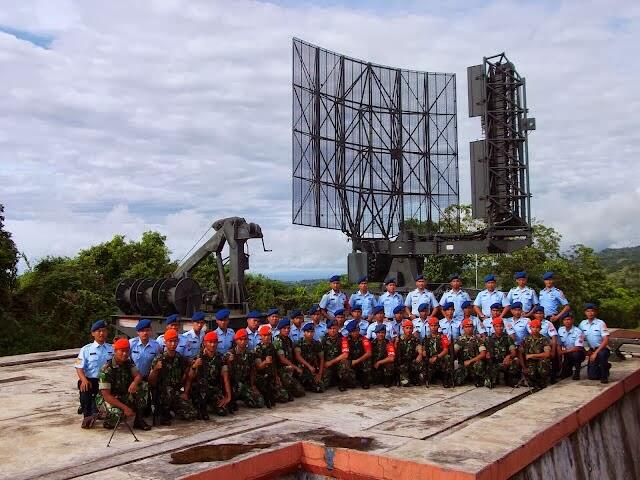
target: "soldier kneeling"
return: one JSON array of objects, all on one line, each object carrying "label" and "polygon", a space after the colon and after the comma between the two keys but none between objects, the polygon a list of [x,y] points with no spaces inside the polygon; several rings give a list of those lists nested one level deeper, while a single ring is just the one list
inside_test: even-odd
[{"label": "soldier kneeling", "polygon": [[337,384],[340,391],[345,391],[347,386],[355,383],[355,376],[348,363],[349,351],[348,338],[339,335],[337,322],[334,319],[327,321],[327,333],[321,340],[324,358],[323,387],[326,389],[333,385]]},{"label": "soldier kneeling", "polygon": [[413,333],[413,324],[411,320],[404,320],[402,324],[403,333],[398,340],[397,347],[397,359],[399,379],[400,385],[406,387],[413,385],[417,385],[425,382],[421,376],[423,370],[422,365],[422,347],[419,340]]},{"label": "soldier kneeling", "polygon": [[324,355],[321,343],[314,339],[314,324],[310,322],[305,324],[302,328],[304,337],[298,343],[295,347],[295,356],[299,366],[302,370],[300,376],[300,380],[305,389],[313,392],[320,393],[324,391],[324,386],[322,380],[324,368]]},{"label": "soldier kneeling", "polygon": [[523,362],[523,372],[536,391],[546,387],[549,380],[549,376],[551,368],[550,355],[551,357],[551,344],[549,340],[540,334],[541,326],[540,320],[534,319],[529,324],[531,331],[531,335],[525,339],[522,346]]},{"label": "soldier kneeling", "polygon": [[395,373],[395,348],[393,342],[386,341],[386,325],[382,324],[376,326],[374,330],[376,337],[372,346],[372,379],[374,384],[382,384],[388,388],[393,384]]},{"label": "soldier kneeling", "polygon": [[125,339],[119,339],[114,344],[114,357],[102,367],[99,377],[99,393],[96,397],[96,404],[99,412],[105,415],[104,428],[114,428],[119,418],[135,416],[133,427],[139,429],[148,431],[151,427],[143,420],[143,412],[146,405],[148,390],[146,385],[129,355],[129,341]]},{"label": "soldier kneeling", "polygon": [[426,386],[429,386],[437,376],[442,377],[443,385],[446,389],[453,387],[453,371],[452,358],[449,353],[450,349],[449,336],[439,333],[439,319],[435,317],[430,317],[428,323],[431,334],[423,339],[423,346],[424,366]]},{"label": "soldier kneeling", "polygon": [[454,374],[455,381],[457,385],[462,385],[468,380],[474,381],[476,387],[480,387],[484,385],[486,348],[483,341],[473,333],[473,323],[470,319],[466,319],[461,323],[465,333],[459,337],[455,342],[454,349],[459,358],[461,364]]},{"label": "soldier kneeling", "polygon": [[517,348],[512,338],[504,333],[504,325],[501,317],[497,317],[492,319],[493,334],[487,337],[485,341],[485,345],[487,349],[487,373],[485,382],[485,386],[492,388],[499,383],[500,374],[503,374],[505,384],[512,387],[516,384],[519,377],[519,359],[517,355]]}]

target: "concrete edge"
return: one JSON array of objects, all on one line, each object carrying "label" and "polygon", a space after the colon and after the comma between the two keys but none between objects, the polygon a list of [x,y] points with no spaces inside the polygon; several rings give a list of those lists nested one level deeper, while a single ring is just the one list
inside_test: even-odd
[{"label": "concrete edge", "polygon": [[73,358],[77,357],[79,349],[69,349],[65,350],[61,350],[45,352],[37,352],[33,353],[0,357],[0,367],[5,367],[12,366],[35,363],[64,359]]}]

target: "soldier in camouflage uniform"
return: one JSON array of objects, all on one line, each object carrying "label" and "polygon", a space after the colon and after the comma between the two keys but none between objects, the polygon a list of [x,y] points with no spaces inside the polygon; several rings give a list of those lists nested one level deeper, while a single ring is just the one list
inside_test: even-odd
[{"label": "soldier in camouflage uniform", "polygon": [[178,336],[176,330],[167,330],[164,336],[165,346],[165,351],[154,358],[148,379],[150,384],[154,389],[154,406],[158,411],[161,425],[171,425],[171,410],[182,420],[192,420],[196,418],[196,412],[189,400],[187,392],[181,393],[181,389],[185,383],[190,364],[188,360],[176,351],[178,344]]},{"label": "soldier in camouflage uniform", "polygon": [[538,390],[547,386],[551,367],[550,354],[551,356],[551,345],[549,339],[540,334],[541,327],[541,323],[537,318],[528,323],[531,330],[531,335],[524,340],[521,349],[523,368],[523,372],[534,389]]},{"label": "soldier in camouflage uniform", "polygon": [[230,377],[232,388],[233,397],[232,402],[232,409],[237,410],[236,402],[241,399],[245,405],[250,408],[260,408],[264,407],[264,399],[256,385],[256,377],[255,354],[248,349],[248,334],[246,329],[241,329],[236,332],[234,337],[235,345],[233,352],[233,359],[230,365]]},{"label": "soldier in camouflage uniform", "polygon": [[288,401],[293,400],[288,393],[283,387],[276,367],[277,353],[272,342],[271,326],[267,325],[263,325],[258,329],[262,341],[255,347],[256,381],[256,385],[263,397],[266,408],[272,408],[277,403],[285,403]]},{"label": "soldier in camouflage uniform", "polygon": [[448,336],[439,333],[439,319],[435,317],[430,317],[428,323],[430,330],[430,336],[427,336],[423,339],[422,348],[424,359],[423,364],[426,385],[429,386],[437,376],[442,377],[443,385],[446,388],[453,387],[453,358],[450,352],[451,349]]},{"label": "soldier in camouflage uniform", "polygon": [[324,391],[324,386],[322,380],[324,369],[324,355],[321,342],[314,340],[314,323],[306,323],[302,328],[303,337],[295,347],[295,357],[302,372],[300,376],[300,380],[305,389],[313,392],[320,393]]},{"label": "soldier in camouflage uniform", "polygon": [[485,376],[486,368],[485,364],[486,348],[482,339],[473,334],[473,322],[469,319],[465,319],[462,323],[464,333],[455,341],[454,348],[459,361],[459,366],[454,373],[454,378],[456,385],[462,385],[468,380],[474,381],[477,387],[483,386]]},{"label": "soldier in camouflage uniform", "polygon": [[336,320],[329,320],[327,323],[327,333],[321,341],[324,359],[325,361],[322,382],[325,390],[331,386],[337,384],[340,391],[345,391],[348,385],[355,384],[355,376],[348,363],[349,352],[348,339],[338,334],[338,328]]},{"label": "soldier in camouflage uniform", "polygon": [[203,349],[196,357],[190,368],[185,388],[185,392],[189,394],[197,410],[197,419],[209,420],[208,410],[213,410],[218,416],[225,416],[228,412],[227,407],[232,398],[228,371],[228,367],[223,361],[222,355],[217,352],[218,338],[216,331],[206,332],[203,342]]},{"label": "soldier in camouflage uniform", "polygon": [[369,389],[371,382],[371,361],[372,349],[371,342],[365,337],[361,335],[356,320],[350,320],[345,323],[345,328],[348,334],[348,357],[353,374],[353,378],[360,383],[363,389]]},{"label": "soldier in camouflage uniform", "polygon": [[417,385],[424,382],[423,372],[422,355],[422,347],[418,338],[413,333],[413,322],[410,320],[405,320],[402,324],[403,333],[399,338],[396,350],[396,359],[400,386],[406,386]]},{"label": "soldier in camouflage uniform", "polygon": [[146,405],[148,394],[147,384],[143,382],[142,377],[129,355],[129,341],[125,339],[119,339],[114,344],[114,357],[102,366],[99,376],[99,393],[96,397],[96,405],[99,412],[105,416],[104,428],[113,428],[120,416],[130,417],[135,415],[133,427],[143,430],[148,430],[152,428],[143,420],[143,412]]},{"label": "soldier in camouflage uniform", "polygon": [[289,336],[290,328],[290,319],[286,317],[279,321],[278,326],[279,335],[273,339],[273,345],[277,353],[277,362],[278,374],[283,386],[291,397],[300,397],[305,396],[305,392],[304,388],[298,379],[303,370],[294,363],[294,346],[293,342]]},{"label": "soldier in camouflage uniform", "polygon": [[376,338],[372,344],[372,355],[371,359],[372,365],[372,380],[374,384],[382,384],[387,388],[391,387],[394,381],[395,375],[395,341],[386,341],[386,331],[387,325],[377,325],[375,329]]},{"label": "soldier in camouflage uniform", "polygon": [[485,381],[485,386],[492,388],[499,383],[499,378],[501,372],[504,377],[504,383],[509,386],[513,387],[520,376],[519,365],[520,360],[517,354],[517,348],[513,339],[504,333],[504,325],[501,317],[497,317],[492,320],[493,329],[494,333],[485,339],[485,345],[487,349],[487,369]]}]

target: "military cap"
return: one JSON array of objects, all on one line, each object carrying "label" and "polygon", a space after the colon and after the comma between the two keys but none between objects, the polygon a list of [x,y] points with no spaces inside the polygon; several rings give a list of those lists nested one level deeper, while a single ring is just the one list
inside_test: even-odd
[{"label": "military cap", "polygon": [[418,306],[418,312],[420,312],[428,310],[428,304],[424,303],[423,303]]},{"label": "military cap", "polygon": [[[216,332],[214,331],[209,331],[211,332],[207,332],[204,337],[204,341],[218,342],[218,336]],[[243,331],[247,332],[243,329],[239,331]]]},{"label": "military cap", "polygon": [[151,321],[148,319],[141,319],[137,324],[135,328],[138,332],[144,329],[152,327],[151,326]]},{"label": "military cap", "polygon": [[176,339],[178,339],[178,334],[175,330],[171,329],[164,334],[164,340],[166,341]]},{"label": "military cap", "polygon": [[402,322],[402,326],[403,328],[408,326],[413,328],[413,324],[411,320],[410,320],[407,319]]},{"label": "military cap", "polygon": [[540,312],[544,314],[545,313],[544,308],[544,307],[539,305],[533,309],[533,313],[535,313]]},{"label": "military cap", "polygon": [[271,307],[266,313],[266,316],[277,315],[279,315],[279,310],[276,308]]},{"label": "military cap", "polygon": [[511,304],[511,309],[522,309],[522,302],[521,302],[518,301]]},{"label": "military cap", "polygon": [[436,317],[430,317],[428,320],[428,324],[431,325],[439,325],[439,319]]},{"label": "military cap", "polygon": [[173,314],[166,317],[165,322],[166,325],[169,325],[175,323],[179,321],[180,317],[178,314]]},{"label": "military cap", "polygon": [[313,322],[309,322],[305,324],[304,324],[301,329],[303,332],[308,331],[312,331],[314,330],[314,326]]},{"label": "military cap", "polygon": [[558,319],[561,320],[563,320],[568,317],[573,319],[574,317],[573,312],[570,310],[569,310],[564,313],[560,315]]},{"label": "military cap", "polygon": [[495,276],[494,274],[489,274],[484,277],[484,282],[496,281]]},{"label": "military cap", "polygon": [[418,274],[417,276],[416,274],[415,281],[424,280],[424,275],[420,274]]},{"label": "military cap", "polygon": [[313,304],[315,305],[312,305],[308,312],[309,315],[313,315],[314,314],[320,310],[319,306],[317,304]]},{"label": "military cap", "polygon": [[467,318],[462,321],[462,327],[473,326],[473,323],[471,319]]},{"label": "military cap", "polygon": [[239,329],[234,335],[234,339],[237,340],[248,336],[246,329],[242,328],[243,329]]},{"label": "military cap", "polygon": [[529,326],[532,327],[536,327],[540,328],[541,327],[541,323],[540,320],[534,319],[529,322]]},{"label": "military cap", "polygon": [[205,319],[205,313],[201,311],[197,311],[193,313],[191,320],[194,321],[204,321]]},{"label": "military cap", "polygon": [[554,274],[552,271],[548,271],[543,274],[543,280],[547,280],[552,279],[554,278]]},{"label": "military cap", "polygon": [[344,327],[346,331],[350,333],[357,329],[357,323],[356,321],[352,319],[345,323]]},{"label": "military cap", "polygon": [[455,279],[460,279],[460,275],[456,273],[449,276],[449,281],[451,281]]},{"label": "military cap", "polygon": [[360,276],[357,280],[357,283],[360,284],[360,283],[364,283],[368,282],[368,277],[366,275],[362,275],[364,276]]},{"label": "military cap", "polygon": [[492,325],[504,325],[502,317],[496,317],[492,319]]},{"label": "military cap", "polygon": [[396,279],[392,277],[390,278],[389,278],[385,280],[385,284],[396,284]]},{"label": "military cap", "polygon": [[113,343],[113,346],[114,350],[125,350],[130,348],[130,344],[128,340],[125,338],[120,338]]},{"label": "military cap", "polygon": [[344,310],[345,309],[338,309],[334,311],[334,317],[337,316],[341,316],[345,315]]},{"label": "military cap", "polygon": [[340,280],[340,276],[338,275],[334,275],[330,277],[330,282],[339,282]]},{"label": "military cap", "polygon": [[291,311],[289,315],[290,318],[295,318],[300,316],[304,316],[301,310],[297,309],[295,309]]},{"label": "military cap", "polygon": [[585,303],[584,306],[584,310],[593,309],[597,309],[597,306],[593,303]]},{"label": "military cap", "polygon": [[497,302],[495,303],[494,303],[489,307],[493,310],[494,309],[502,309],[503,307],[501,303]]},{"label": "military cap", "polygon": [[230,314],[230,310],[228,309],[221,309],[223,310],[219,310],[215,315],[216,320],[223,320],[228,319]]},{"label": "military cap", "polygon": [[247,318],[253,318],[258,319],[262,317],[263,316],[261,312],[256,310],[253,310],[247,313]]},{"label": "military cap", "polygon": [[271,332],[271,326],[267,324],[260,326],[259,330],[258,331],[259,335],[269,335]]},{"label": "military cap", "polygon": [[464,308],[462,309],[470,307],[473,305],[471,301],[465,300],[463,303],[462,301],[461,308]]},{"label": "military cap", "polygon": [[452,302],[445,302],[443,306],[442,304],[443,311],[444,310],[454,309],[455,307],[454,303]]},{"label": "military cap", "polygon": [[287,317],[283,317],[285,318],[280,319],[278,323],[277,324],[276,328],[279,330],[290,326],[291,323],[289,318]]},{"label": "military cap", "polygon": [[386,325],[384,324],[377,324],[374,329],[374,333],[386,332]]},{"label": "military cap", "polygon": [[527,278],[527,274],[526,271],[517,271],[519,272],[515,272],[514,277],[516,279]]},{"label": "military cap", "polygon": [[94,332],[99,329],[103,328],[107,328],[107,327],[106,323],[102,320],[98,320],[92,324],[91,328],[91,332]]},{"label": "military cap", "polygon": [[335,320],[331,319],[326,322],[327,329],[337,325],[337,322]]},{"label": "military cap", "polygon": [[401,313],[403,312],[405,308],[404,305],[399,305],[395,307],[394,306],[393,312],[394,314]]},{"label": "military cap", "polygon": [[376,305],[372,310],[372,314],[374,314],[374,315],[381,312],[384,312],[384,307],[381,305]]}]

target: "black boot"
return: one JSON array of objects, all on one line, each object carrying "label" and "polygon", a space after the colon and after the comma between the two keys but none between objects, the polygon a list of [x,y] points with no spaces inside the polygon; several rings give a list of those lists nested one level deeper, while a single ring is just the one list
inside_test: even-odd
[{"label": "black boot", "polygon": [[577,366],[574,371],[572,378],[574,380],[580,380],[580,366]]},{"label": "black boot", "polygon": [[151,429],[151,426],[147,424],[144,420],[144,419],[141,414],[136,414],[133,425],[133,428],[141,430],[147,431]]},{"label": "black boot", "polygon": [[201,405],[198,412],[199,414],[200,419],[207,421],[211,418],[209,417],[206,404],[202,405]]}]

